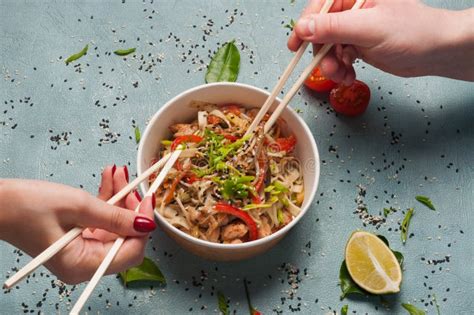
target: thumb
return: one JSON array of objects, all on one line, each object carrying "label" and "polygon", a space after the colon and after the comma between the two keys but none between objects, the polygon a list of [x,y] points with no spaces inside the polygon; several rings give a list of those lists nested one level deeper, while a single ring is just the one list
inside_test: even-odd
[{"label": "thumb", "polygon": [[374,27],[373,17],[371,9],[362,9],[358,10],[350,10],[325,14],[313,14],[305,17],[299,20],[295,28],[296,35],[304,41],[309,41],[313,43],[329,43],[350,44],[359,46],[368,47],[375,45],[379,36],[377,33],[380,28]]},{"label": "thumb", "polygon": [[152,215],[150,216],[153,212],[152,198],[147,198],[139,205],[140,209],[139,213],[123,208],[107,204],[101,200],[94,198],[85,209],[81,212],[77,223],[83,227],[103,229],[122,236],[136,236],[141,237],[154,230],[156,226]]}]

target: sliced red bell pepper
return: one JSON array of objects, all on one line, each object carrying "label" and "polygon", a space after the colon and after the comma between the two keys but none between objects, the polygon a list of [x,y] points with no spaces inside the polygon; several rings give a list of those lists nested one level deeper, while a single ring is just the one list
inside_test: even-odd
[{"label": "sliced red bell pepper", "polygon": [[293,151],[297,142],[296,138],[292,135],[286,138],[278,138],[277,137],[276,142],[281,151],[284,151],[289,152]]},{"label": "sliced red bell pepper", "polygon": [[231,142],[235,142],[236,141],[240,138],[229,134],[224,134],[224,136],[223,134],[224,138],[230,140]]},{"label": "sliced red bell pepper", "polygon": [[263,186],[267,170],[267,163],[266,159],[260,156],[258,159],[259,168],[259,172],[257,180],[255,184],[255,190],[258,192],[256,193],[260,192]]},{"label": "sliced red bell pepper", "polygon": [[187,172],[184,177],[184,181],[185,181],[189,184],[191,184],[197,181],[203,180],[202,179],[198,177],[195,173],[191,172]]},{"label": "sliced red bell pepper", "polygon": [[177,147],[179,144],[189,142],[198,143],[202,141],[203,141],[203,137],[202,137],[195,135],[182,135],[184,136],[179,136],[175,139],[171,145],[171,151],[174,151]]},{"label": "sliced red bell pepper", "polygon": [[252,241],[257,239],[258,237],[258,231],[257,226],[255,222],[251,216],[246,212],[236,207],[235,207],[223,202],[219,202],[213,207],[216,211],[224,213],[229,214],[238,218],[241,220],[248,226],[249,230],[249,240]]}]

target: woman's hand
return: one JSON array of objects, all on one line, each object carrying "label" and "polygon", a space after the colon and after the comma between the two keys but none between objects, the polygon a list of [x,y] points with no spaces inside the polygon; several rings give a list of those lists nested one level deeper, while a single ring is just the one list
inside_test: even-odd
[{"label": "woman's hand", "polygon": [[152,198],[146,198],[141,204],[139,214],[126,209],[134,209],[139,203],[140,197],[137,192],[131,193],[115,206],[109,205],[105,202],[125,186],[128,181],[128,171],[125,167],[108,166],[103,172],[98,198],[78,189],[63,185],[41,181],[25,180],[0,180],[0,238],[23,250],[31,256],[36,256],[75,226],[88,227],[83,233],[46,263],[46,267],[63,281],[73,284],[89,280],[119,235],[128,237],[107,271],[108,274],[115,273],[137,265],[142,262],[148,234],[156,227],[153,218]]},{"label": "woman's hand", "polygon": [[361,58],[366,62],[386,72],[405,77],[435,75],[474,81],[474,59],[472,55],[474,48],[474,9],[459,11],[450,11],[429,7],[416,0],[399,0],[395,1],[379,0],[366,0],[362,9],[349,11],[355,0],[336,0],[329,14],[318,14],[325,0],[311,0],[298,21],[288,43],[289,50],[297,50],[303,40],[316,44],[331,43],[337,44],[323,60],[320,67],[324,77],[349,85],[355,80],[355,73],[352,64],[356,58]]}]

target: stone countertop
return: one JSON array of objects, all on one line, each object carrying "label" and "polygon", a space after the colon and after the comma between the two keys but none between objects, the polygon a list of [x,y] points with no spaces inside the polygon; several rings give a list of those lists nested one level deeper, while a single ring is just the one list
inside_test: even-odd
[{"label": "stone countertop", "polygon": [[[371,106],[364,115],[356,118],[337,117],[323,98],[304,89],[290,103],[304,119],[313,133],[321,154],[321,178],[318,192],[309,212],[278,246],[263,255],[243,262],[221,263],[205,261],[184,251],[160,231],[154,232],[146,254],[158,263],[169,283],[165,286],[134,286],[127,289],[113,276],[103,278],[84,309],[90,314],[170,314],[217,313],[216,292],[221,290],[230,301],[230,308],[240,314],[248,314],[243,285],[243,277],[249,280],[253,305],[265,314],[277,313],[324,314],[349,303],[349,314],[405,314],[399,303],[410,302],[432,314],[436,312],[433,300],[435,294],[442,314],[470,314],[474,308],[472,294],[474,284],[473,253],[474,157],[474,96],[472,83],[432,77],[408,79],[391,76],[360,62],[356,65],[358,77],[370,86],[372,93]],[[93,194],[97,191],[101,167],[107,164],[129,165],[134,174],[137,147],[134,137],[135,126],[145,129],[147,121],[167,100],[186,89],[204,83],[204,73],[211,54],[224,42],[235,39],[241,54],[241,71],[237,81],[268,89],[272,87],[292,56],[286,48],[287,29],[282,26],[292,18],[296,19],[304,5],[303,0],[259,1],[149,1],[28,1],[2,0],[0,4],[0,65],[3,77],[0,81],[0,176],[49,180],[83,188]],[[404,253],[404,279],[400,294],[383,297],[354,297],[339,301],[338,274],[346,241],[354,229],[374,231],[387,237],[392,247]],[[35,313],[67,313],[84,286],[64,286],[42,267],[14,289],[0,292],[0,314]],[[31,258],[3,242],[0,246],[0,277],[3,282],[13,269],[22,267]],[[380,216],[384,207],[397,208],[378,229],[364,223],[355,212],[356,200],[367,207],[369,214]],[[416,211],[410,226],[410,237],[404,246],[400,240],[399,225],[406,209],[414,206]],[[64,59],[83,48],[87,42],[90,46],[87,55],[66,67]],[[430,196],[438,211],[431,211],[414,200],[418,194]],[[136,55],[125,58],[113,55],[115,49],[137,47]],[[474,6],[473,0],[460,0],[447,6],[458,9]],[[429,4],[445,6],[447,1],[433,1]],[[298,69],[310,60],[309,52]]]}]

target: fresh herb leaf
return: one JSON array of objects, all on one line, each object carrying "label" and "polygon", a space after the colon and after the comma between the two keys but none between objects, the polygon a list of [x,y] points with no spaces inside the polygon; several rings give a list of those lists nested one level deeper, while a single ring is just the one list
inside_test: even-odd
[{"label": "fresh herb leaf", "polygon": [[339,276],[341,289],[342,292],[340,298],[342,300],[348,296],[346,295],[353,294],[359,294],[363,295],[366,294],[370,294],[364,290],[357,285],[352,279],[348,271],[345,260],[343,260],[342,264],[341,264]]},{"label": "fresh herb leaf", "polygon": [[66,65],[70,64],[69,63],[74,61],[80,58],[86,54],[88,50],[88,43],[81,51],[68,57],[65,61]]},{"label": "fresh herb leaf", "polygon": [[435,211],[436,210],[429,197],[424,196],[420,195],[419,195],[415,197],[416,200],[423,204],[430,209]]},{"label": "fresh herb leaf", "polygon": [[383,213],[385,218],[386,217],[391,213],[396,211],[397,210],[392,207],[388,208],[383,208]]},{"label": "fresh herb leaf", "polygon": [[223,45],[216,53],[213,57],[207,69],[207,72],[205,76],[205,83],[220,82],[235,82],[238,76],[240,64],[240,55],[238,50],[234,43],[234,40]]},{"label": "fresh herb leaf", "polygon": [[348,310],[348,306],[347,304],[345,305],[341,308],[341,315],[347,315]]},{"label": "fresh herb leaf", "polygon": [[121,56],[125,56],[132,53],[136,51],[136,48],[132,48],[128,49],[118,50],[114,51],[114,54]]},{"label": "fresh herb leaf", "polygon": [[135,138],[137,145],[140,142],[141,138],[141,134],[140,130],[138,126],[136,126],[135,129]]},{"label": "fresh herb leaf", "polygon": [[161,140],[161,144],[165,146],[170,146],[173,142],[174,141],[168,140]]},{"label": "fresh herb leaf", "polygon": [[260,314],[253,306],[251,302],[250,296],[247,284],[247,281],[244,277],[244,285],[246,296],[247,301],[250,315],[253,315]]},{"label": "fresh herb leaf", "polygon": [[404,245],[405,241],[406,243],[407,238],[409,225],[413,214],[414,212],[414,208],[409,208],[404,218],[401,225],[401,239]]},{"label": "fresh herb leaf", "polygon": [[156,264],[149,258],[145,257],[141,265],[131,268],[123,272],[120,272],[120,276],[124,284],[126,285],[129,283],[139,281],[156,281],[166,285],[166,280],[164,276]]},{"label": "fresh herb leaf", "polygon": [[410,315],[426,315],[425,311],[419,309],[413,305],[411,304],[405,303],[400,304],[407,310]]},{"label": "fresh herb leaf", "polygon": [[219,309],[223,315],[227,315],[229,314],[228,303],[227,305],[227,300],[223,294],[223,293],[219,291],[217,294],[218,304]]},{"label": "fresh herb leaf", "polygon": [[[352,279],[349,273],[344,259],[340,268],[340,273],[339,275],[342,294],[341,293],[340,299],[342,300],[350,294],[362,294],[371,295],[371,294],[358,286]],[[404,261],[404,257],[402,253],[391,249],[388,241],[385,237],[381,235],[376,236],[381,239],[390,249],[392,251],[401,267],[402,267]]]},{"label": "fresh herb leaf", "polygon": [[293,31],[294,27],[296,24],[296,23],[292,18],[289,23],[284,25],[284,27],[290,29],[290,31]]},{"label": "fresh herb leaf", "polygon": [[433,297],[433,301],[435,305],[437,311],[437,315],[441,315],[440,310],[440,308],[436,298],[436,295],[434,294],[431,296]]}]

